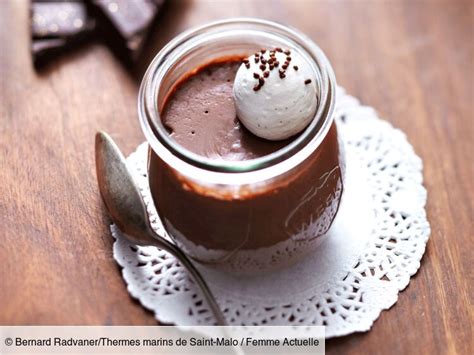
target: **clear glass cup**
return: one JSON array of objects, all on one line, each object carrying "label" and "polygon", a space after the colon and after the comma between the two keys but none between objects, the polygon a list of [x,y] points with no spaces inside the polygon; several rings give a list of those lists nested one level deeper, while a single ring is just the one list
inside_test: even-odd
[{"label": "clear glass cup", "polygon": [[[228,272],[248,274],[270,271],[298,261],[318,247],[323,240],[337,213],[343,191],[344,159],[333,116],[336,82],[330,63],[317,45],[299,31],[273,22],[247,18],[238,18],[215,22],[187,31],[174,39],[161,50],[150,64],[141,84],[138,101],[140,123],[150,147],[148,166],[149,180],[152,196],[163,224],[174,241],[193,259]],[[283,148],[263,157],[242,161],[215,160],[198,155],[184,148],[170,137],[159,116],[168,97],[178,80],[202,65],[228,57],[247,56],[262,48],[280,47],[299,52],[315,72],[318,92],[318,107],[313,120],[304,132]]]}]

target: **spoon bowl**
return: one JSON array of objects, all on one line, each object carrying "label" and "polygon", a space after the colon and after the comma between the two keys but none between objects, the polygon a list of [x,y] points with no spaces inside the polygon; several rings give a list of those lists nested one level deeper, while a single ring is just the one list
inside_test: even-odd
[{"label": "spoon bowl", "polygon": [[155,246],[168,252],[177,258],[181,264],[185,267],[202,291],[216,319],[217,325],[228,325],[212,293],[199,272],[184,253],[173,243],[154,232],[150,225],[146,208],[139,190],[126,164],[125,158],[110,136],[104,132],[97,132],[95,139],[96,170],[100,193],[112,220],[132,243],[143,246]]}]

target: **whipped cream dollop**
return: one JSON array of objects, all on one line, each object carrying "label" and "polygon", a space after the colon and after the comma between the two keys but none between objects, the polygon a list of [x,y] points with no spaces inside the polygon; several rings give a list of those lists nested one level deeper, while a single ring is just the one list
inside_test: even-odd
[{"label": "whipped cream dollop", "polygon": [[263,49],[244,60],[236,75],[233,88],[233,94],[238,118],[247,129],[257,136],[270,140],[280,140],[288,138],[300,132],[310,123],[314,116],[317,108],[317,97],[316,76],[313,70],[303,57],[296,52],[279,48],[268,50]]}]

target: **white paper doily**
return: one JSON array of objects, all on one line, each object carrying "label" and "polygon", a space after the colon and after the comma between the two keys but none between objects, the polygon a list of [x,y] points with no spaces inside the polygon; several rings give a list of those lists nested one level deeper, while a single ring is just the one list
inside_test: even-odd
[{"label": "white paper doily", "polygon": [[[426,192],[422,184],[422,163],[402,132],[379,118],[372,108],[360,105],[358,101],[338,88],[335,116],[346,151],[347,171],[345,190],[339,213],[326,239],[316,252],[290,268],[277,272],[252,278],[231,276],[197,265],[214,293],[229,323],[236,325],[326,325],[326,338],[369,330],[382,310],[390,308],[397,300],[399,292],[407,286],[411,277],[418,270],[430,232],[425,210]],[[114,237],[114,258],[123,268],[122,273],[131,295],[152,311],[160,322],[182,325],[213,324],[213,317],[198,289],[174,257],[153,247],[138,247],[129,244],[113,224],[111,230]],[[146,174],[147,144],[143,143],[129,157],[127,161],[137,180],[147,205],[153,228],[163,236],[163,229],[151,199]]]}]

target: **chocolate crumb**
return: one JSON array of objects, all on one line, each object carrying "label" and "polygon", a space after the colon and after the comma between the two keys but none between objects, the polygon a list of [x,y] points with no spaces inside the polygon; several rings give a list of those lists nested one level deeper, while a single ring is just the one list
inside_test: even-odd
[{"label": "chocolate crumb", "polygon": [[261,76],[257,73],[253,73],[253,77],[256,79],[257,79]]},{"label": "chocolate crumb", "polygon": [[279,65],[279,61],[275,61],[274,64],[275,67],[278,67]]},{"label": "chocolate crumb", "polygon": [[245,63],[246,68],[249,69],[250,67],[250,63]]},{"label": "chocolate crumb", "polygon": [[263,55],[266,51],[266,49],[261,49],[260,53],[261,52]]},{"label": "chocolate crumb", "polygon": [[282,68],[286,70],[288,67],[288,63],[286,63],[282,65]]},{"label": "chocolate crumb", "polygon": [[264,64],[268,63],[267,62],[267,60],[266,59],[262,57],[261,59],[261,63]]},{"label": "chocolate crumb", "polygon": [[253,55],[256,57],[260,57],[260,53],[257,52]]},{"label": "chocolate crumb", "polygon": [[260,77],[259,77],[258,81],[259,79],[259,83],[262,87],[263,86],[265,82],[264,78]]},{"label": "chocolate crumb", "polygon": [[275,65],[271,64],[269,66],[270,71],[273,70],[274,66]]},{"label": "chocolate crumb", "polygon": [[263,71],[264,70],[266,69],[266,65],[265,64],[261,64],[259,68]]},{"label": "chocolate crumb", "polygon": [[266,79],[269,75],[271,73],[269,71],[265,71],[263,74],[263,75]]},{"label": "chocolate crumb", "polygon": [[243,59],[243,63],[249,63],[249,59],[247,58],[245,59]]},{"label": "chocolate crumb", "polygon": [[291,53],[290,50],[286,50],[285,52],[284,50],[284,55],[285,53],[288,57]]},{"label": "chocolate crumb", "polygon": [[292,58],[289,56],[287,56],[286,59],[289,63],[290,62]]},{"label": "chocolate crumb", "polygon": [[282,52],[282,49],[279,47],[278,47],[274,49],[278,52]]},{"label": "chocolate crumb", "polygon": [[261,86],[258,84],[254,86],[253,89],[255,91],[256,91],[260,90]]},{"label": "chocolate crumb", "polygon": [[296,65],[292,67],[295,69],[293,70],[298,71],[299,67],[298,69],[298,66],[297,67]]},{"label": "chocolate crumb", "polygon": [[257,57],[256,56],[254,60],[256,64],[259,63],[259,58]]},{"label": "chocolate crumb", "polygon": [[305,85],[309,84],[313,81],[310,79],[306,79],[304,83],[305,83]]}]

